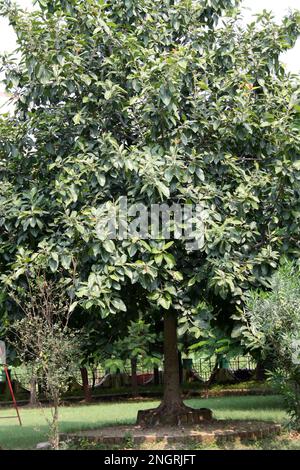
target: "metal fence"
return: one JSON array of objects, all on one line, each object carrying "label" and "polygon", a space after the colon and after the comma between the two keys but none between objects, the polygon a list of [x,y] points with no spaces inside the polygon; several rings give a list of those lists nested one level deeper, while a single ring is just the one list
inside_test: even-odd
[{"label": "metal fence", "polygon": [[[193,362],[193,369],[202,380],[208,381],[214,369],[215,365],[215,360],[211,359],[207,360],[208,359],[199,359]],[[228,369],[232,371],[243,370],[247,370],[254,371],[256,367],[256,361],[250,356],[245,356],[241,357],[237,357],[229,361],[228,365]]]},{"label": "metal fence", "polygon": [[[204,381],[208,381],[215,367],[216,362],[214,358],[210,359],[196,359],[192,361],[191,369],[200,379]],[[255,360],[250,356],[242,356],[234,358],[228,361],[228,369],[233,372],[240,370],[245,370],[254,371],[257,364]],[[93,380],[91,376],[91,371],[89,374],[89,380],[97,383],[104,377],[106,372],[104,368],[100,366],[94,370],[94,375]],[[153,369],[147,368],[143,368],[138,366],[137,370],[138,374],[145,374],[143,375],[153,374]],[[129,375],[132,373],[129,364],[125,366],[125,373]],[[159,367],[159,371],[163,371],[163,361]]]},{"label": "metal fence", "polygon": [[[191,369],[198,378],[204,381],[208,381],[215,367],[215,358],[210,359],[194,359],[191,365]],[[253,371],[256,367],[256,363],[251,356],[244,356],[242,357],[237,357],[229,361],[227,368],[233,372],[239,370],[248,370]],[[104,377],[108,375],[109,371],[105,370],[104,365],[98,365],[97,367],[88,369],[89,386],[95,385],[99,386],[102,381],[104,385]],[[28,390],[30,387],[30,375],[23,366],[18,368],[12,368],[11,375],[12,379],[17,381],[21,386]],[[153,373],[153,369],[147,368],[143,368],[138,366],[137,371],[139,375],[144,375],[146,380],[139,382],[144,384],[148,383]],[[73,379],[73,381],[79,385],[81,385],[81,378],[80,369]],[[125,375],[131,376],[130,363],[126,364],[124,369]],[[161,373],[163,370],[163,364],[162,362],[158,369]]]}]

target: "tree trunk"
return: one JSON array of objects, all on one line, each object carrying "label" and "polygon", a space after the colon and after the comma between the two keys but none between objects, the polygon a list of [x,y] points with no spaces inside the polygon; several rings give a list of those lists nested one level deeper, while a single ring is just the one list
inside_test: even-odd
[{"label": "tree trunk", "polygon": [[116,373],[112,375],[112,388],[117,389],[115,390],[120,390],[123,384],[122,382],[123,382],[121,373],[119,369],[117,369]]},{"label": "tree trunk", "polygon": [[182,359],[182,355],[180,351],[178,351],[178,355],[179,371],[179,382],[181,386],[183,383],[183,368]]},{"label": "tree trunk", "polygon": [[96,371],[93,367],[92,374],[92,390],[96,389],[95,388],[96,380]]},{"label": "tree trunk", "polygon": [[159,371],[158,367],[154,367],[153,371],[154,379],[154,385],[158,385],[160,384],[160,380]]},{"label": "tree trunk", "polygon": [[52,414],[52,420],[50,424],[50,434],[49,439],[51,446],[53,450],[59,450],[59,403],[58,399],[54,399]]},{"label": "tree trunk", "polygon": [[174,406],[183,404],[181,397],[179,378],[179,363],[178,358],[177,335],[177,320],[175,314],[167,312],[164,318],[164,396],[163,401]]},{"label": "tree trunk", "polygon": [[92,400],[92,396],[91,391],[89,385],[88,376],[88,372],[86,367],[81,367],[80,370],[82,379],[82,383],[84,394],[84,398],[86,402],[91,402]]},{"label": "tree trunk", "polygon": [[138,413],[137,424],[148,426],[163,425],[198,424],[204,420],[208,420],[212,419],[212,415],[211,410],[205,409],[193,409],[186,406],[182,401],[179,379],[179,365],[178,356],[177,333],[177,318],[174,312],[167,311],[164,316],[164,389],[163,400],[158,408],[149,410],[140,410]]},{"label": "tree trunk", "polygon": [[36,391],[37,384],[36,377],[32,377],[30,383],[30,405],[32,406],[36,406],[37,404],[37,389]]},{"label": "tree trunk", "polygon": [[137,360],[136,358],[132,358],[131,361],[131,376],[132,394],[135,397],[139,396],[138,395],[138,387],[137,368]]},{"label": "tree trunk", "polygon": [[265,360],[264,362],[261,358],[260,360],[258,360],[255,372],[255,380],[260,381],[265,381],[266,379],[266,367]]}]

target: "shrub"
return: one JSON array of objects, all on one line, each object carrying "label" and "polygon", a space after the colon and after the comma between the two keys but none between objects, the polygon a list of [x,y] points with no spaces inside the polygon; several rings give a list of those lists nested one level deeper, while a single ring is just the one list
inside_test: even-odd
[{"label": "shrub", "polygon": [[291,420],[291,424],[296,428],[300,428],[300,365],[299,356],[300,334],[300,267],[295,263],[285,261],[271,279],[268,291],[251,292],[244,312],[243,341],[251,350],[261,349],[262,355],[271,359],[273,366],[269,374],[269,378],[284,398],[285,404]]}]

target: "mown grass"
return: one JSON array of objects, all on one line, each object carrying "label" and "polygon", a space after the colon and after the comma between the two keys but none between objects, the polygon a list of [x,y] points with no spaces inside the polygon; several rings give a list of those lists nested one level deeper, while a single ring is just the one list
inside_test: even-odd
[{"label": "mown grass", "polygon": [[[154,407],[158,405],[158,401],[144,401],[138,402],[104,403],[92,405],[65,406],[60,409],[60,432],[65,432],[96,428],[108,425],[127,424],[134,423],[139,409],[145,409]],[[264,420],[282,423],[286,423],[287,417],[282,405],[282,399],[278,396],[243,396],[241,397],[226,397],[203,399],[190,399],[185,402],[194,408],[207,407],[212,409],[217,419],[239,419]],[[0,446],[4,449],[27,449],[34,448],[38,442],[47,440],[47,434],[48,430],[46,418],[50,415],[50,409],[38,409],[20,408],[23,426],[19,428],[17,420],[5,419],[0,419]],[[0,409],[0,416],[14,416],[14,409]]]},{"label": "mown grass", "polygon": [[[209,388],[210,393],[231,390],[261,390],[275,393],[269,383],[265,381],[257,381],[251,380],[251,381],[232,383],[224,385],[213,384]],[[96,387],[92,392],[93,396],[96,397],[106,395],[104,396],[132,395],[132,389],[130,385],[117,388]],[[141,396],[154,393],[158,396],[163,395],[163,385],[148,384],[137,387]],[[200,382],[192,382],[182,384],[182,391],[187,392],[200,393],[207,390],[206,385]],[[84,399],[82,387],[78,384],[78,386],[67,392],[64,397],[67,399],[71,397],[81,398]],[[18,401],[25,400],[29,401],[29,391],[19,391],[15,394]],[[4,402],[11,400],[10,394],[8,392],[5,394],[0,394],[0,402]]]}]

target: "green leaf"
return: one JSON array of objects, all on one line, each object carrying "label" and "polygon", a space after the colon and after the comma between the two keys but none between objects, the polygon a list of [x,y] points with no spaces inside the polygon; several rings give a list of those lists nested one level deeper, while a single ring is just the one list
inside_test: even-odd
[{"label": "green leaf", "polygon": [[158,304],[162,306],[164,309],[168,310],[170,308],[171,304],[171,300],[164,297],[160,297],[158,300]]},{"label": "green leaf", "polygon": [[201,90],[208,90],[209,88],[207,84],[203,81],[199,81],[198,83],[197,81],[197,84]]},{"label": "green leaf", "polygon": [[189,349],[192,350],[198,349],[204,346],[207,346],[209,344],[209,340],[205,340],[201,341],[192,345]]},{"label": "green leaf", "polygon": [[92,81],[91,77],[85,74],[81,75],[81,80],[88,86],[90,85]]},{"label": "green leaf", "polygon": [[72,197],[73,202],[77,202],[78,198],[78,192],[76,187],[75,184],[71,184],[69,188],[70,193]]},{"label": "green leaf", "polygon": [[181,281],[183,280],[183,276],[182,273],[181,273],[178,271],[174,271],[171,273],[173,278],[177,281]]},{"label": "green leaf", "polygon": [[112,254],[115,253],[116,249],[114,242],[112,240],[108,239],[103,242],[103,246],[104,248],[107,252]]},{"label": "green leaf", "polygon": [[106,178],[104,174],[99,174],[99,172],[96,176],[100,186],[103,187],[104,187],[106,182]]},{"label": "green leaf", "polygon": [[168,106],[171,102],[172,97],[169,90],[166,86],[162,85],[160,88],[160,97],[162,101],[165,105],[166,106]]},{"label": "green leaf", "polygon": [[235,325],[233,329],[231,334],[231,338],[239,338],[241,335],[243,328],[243,326],[239,324],[237,325]]},{"label": "green leaf", "polygon": [[61,262],[62,266],[66,269],[69,269],[72,261],[72,256],[70,255],[62,255],[61,258]]},{"label": "green leaf", "polygon": [[52,253],[52,258],[50,258],[49,262],[49,266],[52,272],[56,272],[58,268],[59,265],[58,256],[55,252],[53,255]]},{"label": "green leaf", "polygon": [[156,263],[160,266],[163,260],[163,254],[158,254],[157,256],[156,254],[154,258]]},{"label": "green leaf", "polygon": [[167,198],[171,197],[170,196],[170,192],[168,187],[161,182],[157,182],[157,186],[158,190],[160,193],[161,194]]},{"label": "green leaf", "polygon": [[205,181],[205,178],[203,170],[201,168],[197,167],[195,173],[196,171],[196,174],[200,181],[203,182]]},{"label": "green leaf", "polygon": [[300,160],[296,161],[293,163],[293,168],[294,168],[298,171],[300,171]]},{"label": "green leaf", "polygon": [[117,309],[121,311],[126,312],[127,310],[126,306],[122,299],[118,298],[120,299],[112,299],[111,302],[113,306]]},{"label": "green leaf", "polygon": [[168,253],[164,253],[163,255],[165,260],[166,261],[169,268],[173,268],[175,266],[176,262],[175,258],[172,254]]},{"label": "green leaf", "polygon": [[106,99],[107,101],[111,99],[113,95],[113,90],[111,89],[107,90],[106,90],[104,94],[105,101]]},{"label": "green leaf", "polygon": [[167,242],[165,245],[164,243],[163,250],[167,250],[168,249],[172,246],[174,245],[174,241],[171,241]]},{"label": "green leaf", "polygon": [[81,115],[82,114],[78,113],[73,117],[73,121],[75,125],[77,125],[81,123]]}]

